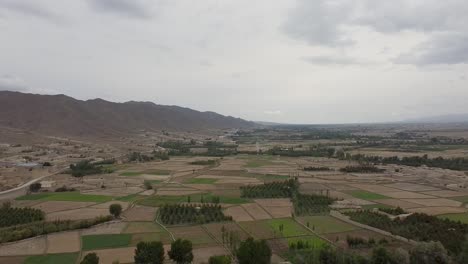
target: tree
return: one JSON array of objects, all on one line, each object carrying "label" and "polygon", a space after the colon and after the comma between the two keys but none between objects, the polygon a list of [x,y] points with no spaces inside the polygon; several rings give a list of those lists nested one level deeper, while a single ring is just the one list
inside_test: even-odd
[{"label": "tree", "polygon": [[192,242],[188,240],[184,240],[178,239],[177,240],[171,243],[171,249],[168,253],[169,257],[174,261],[179,264],[191,263],[193,259],[192,246]]},{"label": "tree", "polygon": [[410,255],[410,263],[425,264],[446,264],[450,262],[448,256],[447,251],[444,247],[440,242],[420,242],[411,250]]},{"label": "tree", "polygon": [[88,253],[80,263],[81,264],[99,264],[99,258],[96,253]]},{"label": "tree", "polygon": [[319,259],[321,264],[333,264],[337,263],[337,254],[335,250],[334,249],[327,245],[326,245],[320,250],[319,255]]},{"label": "tree", "polygon": [[228,256],[211,256],[208,263],[211,264],[231,264],[231,258]]},{"label": "tree", "polygon": [[29,190],[32,192],[38,192],[41,188],[42,187],[41,183],[33,183],[29,186]]},{"label": "tree", "polygon": [[383,247],[378,247],[374,249],[372,253],[371,262],[373,264],[390,264],[391,259],[389,254],[385,248]]},{"label": "tree", "polygon": [[238,249],[236,254],[239,264],[271,264],[271,257],[272,253],[270,248],[267,244],[265,240],[256,241],[251,237],[246,240],[240,243],[239,249]]},{"label": "tree", "polygon": [[137,244],[137,248],[135,250],[135,257],[134,255],[135,264],[162,264],[164,261],[164,251],[163,244],[160,242],[154,241],[152,242],[140,242]]},{"label": "tree", "polygon": [[116,218],[118,218],[120,215],[122,211],[122,206],[119,204],[111,204],[109,207],[109,211],[111,215],[112,215]]}]

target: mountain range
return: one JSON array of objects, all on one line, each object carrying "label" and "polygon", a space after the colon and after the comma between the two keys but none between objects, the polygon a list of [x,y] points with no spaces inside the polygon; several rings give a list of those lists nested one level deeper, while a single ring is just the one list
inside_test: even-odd
[{"label": "mountain range", "polygon": [[0,91],[0,127],[7,127],[46,135],[63,136],[82,136],[87,137],[128,135],[142,130],[151,131],[198,131],[216,129],[243,128],[255,127],[255,123],[229,116],[225,116],[212,112],[202,112],[177,106],[160,105],[149,102],[137,102],[133,101],[122,103],[118,103],[97,99],[83,101],[64,95],[43,95],[6,91]]}]

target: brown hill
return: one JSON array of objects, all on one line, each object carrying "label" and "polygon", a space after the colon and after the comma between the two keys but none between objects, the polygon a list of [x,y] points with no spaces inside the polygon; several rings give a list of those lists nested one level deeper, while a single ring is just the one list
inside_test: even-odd
[{"label": "brown hill", "polygon": [[86,137],[120,135],[128,135],[141,130],[156,131],[166,130],[173,131],[190,131],[201,130],[251,127],[256,124],[241,119],[222,115],[212,112],[202,112],[186,108],[175,106],[157,105],[150,102],[134,102],[116,103],[98,99],[82,101],[63,95],[40,95],[6,91],[0,91],[0,126],[9,127],[49,135],[81,136]]}]

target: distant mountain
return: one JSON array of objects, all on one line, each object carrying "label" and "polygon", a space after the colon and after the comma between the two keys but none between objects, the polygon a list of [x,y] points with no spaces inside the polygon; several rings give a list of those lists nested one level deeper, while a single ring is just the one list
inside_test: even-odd
[{"label": "distant mountain", "polygon": [[197,131],[213,129],[242,128],[253,127],[257,124],[242,119],[222,115],[212,112],[202,112],[186,108],[175,106],[158,105],[150,102],[134,102],[116,103],[98,99],[82,101],[63,95],[42,95],[5,91],[0,91],[0,127],[8,127],[47,135],[78,136],[90,137],[97,136],[128,135],[141,130],[156,131],[166,130],[173,131]]},{"label": "distant mountain", "polygon": [[457,114],[443,115],[439,116],[425,117],[414,119],[403,121],[406,123],[468,123],[468,113],[466,114]]}]

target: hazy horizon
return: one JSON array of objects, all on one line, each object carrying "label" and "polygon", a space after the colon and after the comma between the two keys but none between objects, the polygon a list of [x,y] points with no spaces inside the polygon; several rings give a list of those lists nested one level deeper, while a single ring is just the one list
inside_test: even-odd
[{"label": "hazy horizon", "polygon": [[82,100],[97,98],[116,102],[133,101],[149,101],[158,104],[182,106],[202,111],[210,111],[254,121],[304,124],[385,123],[437,116],[468,113],[468,44],[468,2],[461,0],[399,0],[388,2],[341,0],[310,1],[304,0],[264,1],[237,1],[131,0],[88,0],[68,2],[53,0],[1,0],[0,5],[0,23],[2,48],[0,52],[0,89],[43,94],[63,94]]}]

